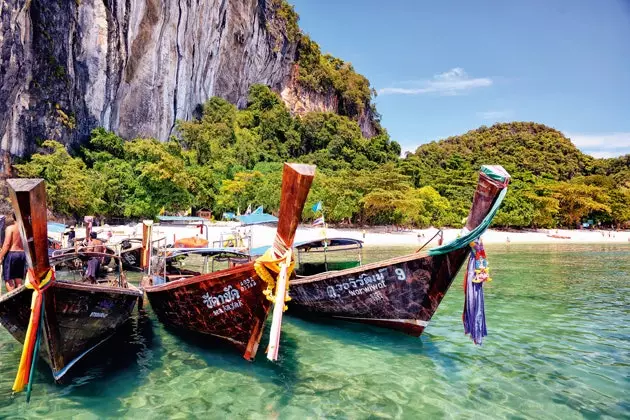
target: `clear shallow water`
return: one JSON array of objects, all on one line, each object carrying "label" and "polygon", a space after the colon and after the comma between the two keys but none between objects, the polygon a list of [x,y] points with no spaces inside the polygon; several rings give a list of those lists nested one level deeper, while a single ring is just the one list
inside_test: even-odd
[{"label": "clear shallow water", "polygon": [[[148,307],[145,315],[133,320],[120,335],[83,362],[66,385],[55,385],[45,364],[40,364],[30,406],[25,403],[24,394],[12,397],[10,392],[21,348],[4,329],[0,330],[0,418],[70,418],[85,419],[118,417],[139,418],[375,418],[630,418],[630,246],[583,245],[488,246],[493,281],[486,289],[486,309],[489,334],[482,347],[475,347],[463,333],[461,318],[463,296],[460,277],[455,282],[423,336],[419,339],[372,327],[342,322],[313,322],[287,316],[283,325],[279,363],[268,362],[261,350],[255,363],[249,363],[228,349],[217,349],[167,332]],[[410,250],[364,249],[364,262],[405,253]],[[268,339],[266,334],[260,346],[263,351]]]}]

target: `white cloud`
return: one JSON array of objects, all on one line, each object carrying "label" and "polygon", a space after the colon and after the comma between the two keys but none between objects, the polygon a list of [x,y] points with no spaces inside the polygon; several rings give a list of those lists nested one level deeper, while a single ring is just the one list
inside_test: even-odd
[{"label": "white cloud", "polygon": [[470,78],[463,69],[458,67],[443,73],[435,75],[432,79],[421,81],[414,81],[410,83],[413,86],[381,88],[377,93],[381,95],[392,95],[396,94],[405,95],[419,95],[431,93],[435,93],[441,95],[456,95],[472,89],[491,86],[494,82],[489,78]]},{"label": "white cloud", "polygon": [[630,154],[630,132],[617,132],[615,133],[565,133],[566,136],[579,148],[584,152],[595,157],[607,158]]},{"label": "white cloud", "polygon": [[508,110],[503,110],[505,111],[492,111],[478,112],[477,115],[480,118],[487,120],[498,120],[507,118],[511,116],[512,115],[512,111]]}]

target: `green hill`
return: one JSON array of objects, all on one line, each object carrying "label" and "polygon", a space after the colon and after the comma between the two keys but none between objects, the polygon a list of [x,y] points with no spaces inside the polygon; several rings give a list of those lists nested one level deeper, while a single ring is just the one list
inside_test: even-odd
[{"label": "green hill", "polygon": [[450,137],[441,141],[428,143],[419,147],[412,157],[428,168],[441,168],[462,169],[469,166],[475,169],[484,164],[491,163],[503,165],[509,172],[517,173],[528,172],[536,176],[561,181],[569,180],[575,176],[592,174],[597,163],[596,159],[581,152],[560,132],[544,125],[531,122],[513,122],[497,124],[490,127],[483,126],[459,136]]},{"label": "green hill", "polygon": [[539,226],[550,227],[559,225],[574,226],[587,219],[618,225],[630,220],[630,197],[628,188],[630,177],[630,156],[613,159],[597,159],[581,152],[559,131],[541,124],[530,122],[497,123],[491,127],[484,126],[461,135],[422,145],[401,162],[402,171],[413,178],[415,186],[431,185],[443,196],[449,199],[456,215],[464,215],[470,203],[469,191],[474,182],[476,172],[482,164],[499,164],[505,167],[513,177],[511,191],[497,219],[496,224],[517,227]]}]

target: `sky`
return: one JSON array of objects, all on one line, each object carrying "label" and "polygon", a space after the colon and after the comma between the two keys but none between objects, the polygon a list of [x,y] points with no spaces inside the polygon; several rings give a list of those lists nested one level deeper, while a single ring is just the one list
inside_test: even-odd
[{"label": "sky", "polygon": [[420,144],[464,133],[480,126],[509,121],[532,121],[542,123],[562,131],[583,151],[598,157],[610,157],[630,153],[630,0],[289,0],[299,14],[301,29],[319,43],[322,50],[352,63],[356,70],[367,77],[378,92],[376,107],[382,115],[382,124],[405,151],[413,151]]}]

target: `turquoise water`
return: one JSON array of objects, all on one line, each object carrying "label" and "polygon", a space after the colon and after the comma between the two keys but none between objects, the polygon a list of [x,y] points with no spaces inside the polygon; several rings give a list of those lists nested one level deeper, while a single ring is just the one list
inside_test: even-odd
[{"label": "turquoise water", "polygon": [[[66,385],[55,385],[44,363],[38,370],[31,403],[27,406],[23,394],[13,397],[10,391],[21,348],[3,328],[0,332],[0,418],[215,418],[530,418],[534,419],[601,418],[630,418],[630,246],[514,245],[487,247],[493,281],[486,289],[486,309],[489,334],[482,347],[475,347],[463,333],[461,314],[463,299],[461,281],[458,277],[423,336],[419,339],[376,328],[341,322],[311,322],[287,316],[284,320],[279,363],[268,362],[261,351],[255,363],[249,363],[227,349],[215,349],[165,331],[148,307],[146,315],[135,319],[118,337],[81,364]],[[367,247],[364,262],[405,253],[405,249],[386,250]],[[261,345],[262,351],[268,339],[265,335]]]}]

